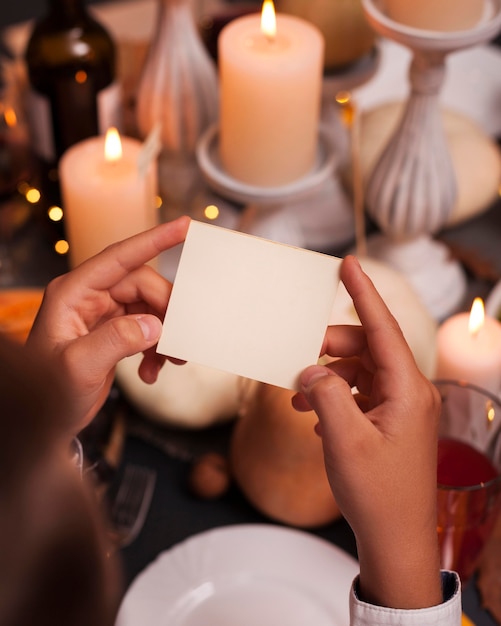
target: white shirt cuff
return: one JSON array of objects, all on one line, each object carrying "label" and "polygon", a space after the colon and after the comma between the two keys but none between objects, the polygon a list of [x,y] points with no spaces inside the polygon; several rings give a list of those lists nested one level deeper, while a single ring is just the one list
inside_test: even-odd
[{"label": "white shirt cuff", "polygon": [[442,581],[444,596],[444,600],[442,604],[432,607],[408,610],[383,607],[369,604],[359,599],[356,592],[358,577],[353,581],[350,597],[350,626],[460,626],[462,614],[461,599],[461,590],[459,578],[456,573],[443,571],[442,576]]}]

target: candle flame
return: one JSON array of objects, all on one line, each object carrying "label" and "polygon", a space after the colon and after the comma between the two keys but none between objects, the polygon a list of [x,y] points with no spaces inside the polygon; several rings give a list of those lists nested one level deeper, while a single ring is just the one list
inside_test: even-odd
[{"label": "candle flame", "polygon": [[469,320],[468,328],[469,332],[472,336],[476,336],[484,324],[485,315],[484,306],[483,300],[478,297],[474,299],[471,309]]},{"label": "candle flame", "polygon": [[110,127],[106,133],[104,150],[105,154],[105,160],[112,163],[117,161],[121,159],[122,155],[122,147],[121,143],[120,136],[116,128]]},{"label": "candle flame", "polygon": [[272,0],[264,0],[262,7],[261,16],[261,30],[262,32],[268,40],[273,41],[275,40],[277,30],[276,23],[276,16],[275,11],[274,4]]}]

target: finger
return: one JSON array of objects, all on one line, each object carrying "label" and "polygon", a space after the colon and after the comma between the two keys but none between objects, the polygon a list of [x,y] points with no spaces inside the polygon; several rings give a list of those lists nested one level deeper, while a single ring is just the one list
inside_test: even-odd
[{"label": "finger", "polygon": [[[360,371],[361,367],[360,360],[358,357],[340,358],[324,365],[329,370],[344,379],[351,388],[357,386],[360,382],[362,378]],[[310,411],[312,408],[306,396],[301,391],[292,397],[292,404],[295,409],[301,412]],[[364,384],[364,388],[366,388],[367,384]]]},{"label": "finger", "polygon": [[334,372],[325,366],[311,366],[303,371],[300,378],[302,392],[317,415],[321,424],[321,432],[329,438],[334,437],[338,447],[342,445],[342,441],[348,440],[355,431],[368,421],[360,410],[354,399],[352,391],[348,383]]},{"label": "finger", "polygon": [[[153,315],[121,316],[110,320],[99,326],[93,331],[70,342],[63,350],[67,362],[66,366],[69,371],[78,371],[82,378],[88,385],[92,385],[106,376],[122,358],[147,350],[156,344],[160,336],[162,325],[159,319]],[[93,359],[87,357],[91,354],[99,354],[99,358]]]},{"label": "finger", "polygon": [[367,349],[367,344],[365,331],[361,325],[335,325],[327,328],[322,351],[322,354],[327,354],[334,357],[340,357],[351,356],[356,354],[360,354]]},{"label": "finger", "polygon": [[177,359],[164,356],[158,353],[155,348],[151,348],[144,353],[144,356],[139,366],[138,373],[143,382],[150,384],[155,383],[158,378],[159,373],[164,364],[167,360],[173,364],[180,366],[186,364],[186,360]]},{"label": "finger", "polygon": [[398,324],[374,286],[369,277],[364,273],[355,257],[347,256],[343,261],[340,271],[341,278],[349,294],[352,298],[356,310],[366,334],[367,343],[375,363],[377,367],[392,373],[401,372],[409,363],[414,361],[411,351],[406,342]]},{"label": "finger", "polygon": [[[145,265],[133,271],[115,285],[109,288],[109,292],[111,296],[116,302],[129,305],[128,311],[132,313],[138,313],[144,311],[144,303],[151,307],[151,311],[161,317],[165,314],[166,307],[172,290],[172,284],[149,266]],[[135,305],[139,305],[137,311]]]},{"label": "finger", "polygon": [[307,412],[313,410],[309,403],[306,397],[303,393],[299,392],[291,397],[291,402],[293,407],[296,411],[303,412]]},{"label": "finger", "polygon": [[157,353],[155,347],[153,347],[145,351],[138,369],[138,375],[146,384],[152,384],[156,382],[159,373],[166,359],[164,356]]},{"label": "finger", "polygon": [[[340,358],[324,366],[345,380],[351,389],[356,388],[360,394],[356,394],[355,399],[362,394],[366,397],[370,396],[372,388],[373,376],[371,372],[369,372],[362,366],[358,357]],[[302,413],[313,409],[304,393],[299,393],[292,397],[293,407]],[[364,403],[364,408],[367,408],[368,404]]]},{"label": "finger", "polygon": [[369,395],[372,388],[373,376],[373,368],[367,369],[359,357],[339,358],[326,366],[345,380],[352,388],[355,387],[362,393]]},{"label": "finger", "polygon": [[[150,261],[163,251],[173,247],[183,242],[186,236],[190,221],[190,217],[184,216],[173,221],[165,223],[117,243],[111,245],[97,255],[89,259],[73,270],[76,273],[87,276],[86,284],[91,288],[99,290],[108,288],[118,282],[134,269]],[[93,279],[90,285],[88,279]]]}]

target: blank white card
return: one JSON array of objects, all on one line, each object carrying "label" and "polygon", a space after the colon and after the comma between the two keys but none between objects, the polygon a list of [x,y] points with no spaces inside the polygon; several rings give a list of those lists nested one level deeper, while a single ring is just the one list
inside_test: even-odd
[{"label": "blank white card", "polygon": [[182,251],[158,347],[159,353],[229,372],[248,378],[289,389],[298,389],[298,376],[304,368],[317,362],[330,316],[339,280],[339,267],[341,260],[335,257],[274,242],[265,239],[192,220]]}]

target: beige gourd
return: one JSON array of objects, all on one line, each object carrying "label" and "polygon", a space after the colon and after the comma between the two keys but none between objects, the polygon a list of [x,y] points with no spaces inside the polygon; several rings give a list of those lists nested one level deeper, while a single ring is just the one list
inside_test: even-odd
[{"label": "beige gourd", "polygon": [[313,412],[299,413],[292,408],[291,399],[294,392],[262,383],[253,383],[234,428],[230,445],[230,464],[232,476],[248,500],[261,512],[273,520],[299,527],[317,527],[330,523],[341,516],[329,486],[324,465],[321,440],[314,432],[313,428],[318,419]]},{"label": "beige gourd", "polygon": [[357,61],[370,52],[374,45],[376,36],[365,18],[361,0],[277,0],[276,5],[278,11],[295,15],[309,21],[319,28],[325,38],[325,47],[324,64],[327,69],[336,69],[350,64]]}]

